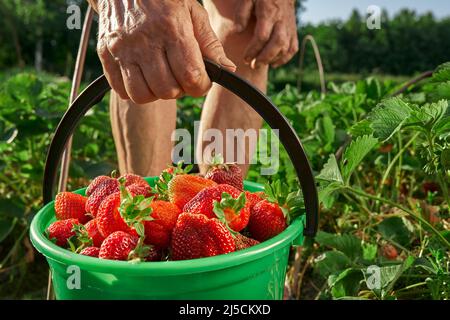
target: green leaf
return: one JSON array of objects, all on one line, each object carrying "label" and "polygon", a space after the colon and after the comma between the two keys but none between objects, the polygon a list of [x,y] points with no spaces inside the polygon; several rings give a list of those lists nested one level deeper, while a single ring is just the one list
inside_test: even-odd
[{"label": "green leaf", "polygon": [[385,141],[392,137],[392,135],[399,131],[402,126],[408,119],[411,114],[411,109],[409,105],[400,98],[394,97],[383,101],[369,114],[368,118],[371,123],[370,125],[374,132],[374,136],[378,138],[383,141]]},{"label": "green leaf", "polygon": [[337,162],[336,158],[334,154],[331,154],[327,162],[324,166],[322,170],[320,172],[316,177],[317,180],[323,180],[323,181],[343,183],[343,179]]},{"label": "green leaf", "polygon": [[328,233],[323,231],[319,231],[315,237],[315,241],[321,245],[330,247],[342,252],[343,253],[352,260],[354,260],[362,256],[362,248],[360,239],[350,234],[344,234],[340,235]]},{"label": "green leaf", "polygon": [[333,298],[340,298],[352,296],[356,296],[359,291],[361,282],[364,278],[364,276],[360,269],[348,268],[342,272],[337,275],[330,275],[328,279],[328,284],[331,289],[331,291]]},{"label": "green leaf", "polygon": [[450,149],[443,149],[441,153],[441,163],[444,170],[450,170]]},{"label": "green leaf", "polygon": [[332,274],[339,272],[349,267],[351,263],[350,259],[343,253],[339,251],[327,251],[315,259],[316,266],[318,270],[320,275],[326,277]]},{"label": "green leaf", "polygon": [[441,82],[450,81],[450,62],[445,62],[447,63],[442,64],[436,68],[434,72],[433,71],[432,80],[434,82]]},{"label": "green leaf", "polygon": [[408,256],[402,264],[389,266],[384,266],[380,268],[380,273],[381,293],[381,297],[384,298],[390,293],[393,288],[395,284],[402,274],[412,266],[414,262],[414,257]]},{"label": "green leaf", "polygon": [[356,137],[366,135],[371,135],[373,134],[373,130],[371,127],[371,123],[368,119],[364,119],[354,124],[351,128],[350,126],[349,133],[354,137]]},{"label": "green leaf", "polygon": [[391,218],[384,219],[377,227],[378,232],[387,240],[393,241],[403,246],[407,246],[411,240],[411,233],[405,224],[403,220],[399,217],[389,217]]},{"label": "green leaf", "polygon": [[336,199],[336,193],[342,188],[343,184],[337,182],[333,182],[324,187],[319,187],[319,200],[324,206],[324,207],[328,209],[332,207],[334,202]]},{"label": "green leaf", "polygon": [[367,154],[375,147],[378,142],[377,139],[372,136],[366,136],[359,137],[350,144],[346,149],[344,153],[343,159],[342,173],[344,180],[348,182],[352,173],[358,166]]}]

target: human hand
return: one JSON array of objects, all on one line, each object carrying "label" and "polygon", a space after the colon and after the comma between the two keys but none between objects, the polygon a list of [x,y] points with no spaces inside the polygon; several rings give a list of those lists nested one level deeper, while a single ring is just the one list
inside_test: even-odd
[{"label": "human hand", "polygon": [[211,82],[206,72],[202,56],[207,58],[234,72],[236,67],[232,61],[227,58],[221,44],[210,25],[208,16],[204,8],[194,0],[151,0],[143,1],[121,0],[97,0],[97,6],[99,17],[99,35],[97,49],[105,74],[112,88],[124,99],[130,99],[138,105],[160,99],[172,99],[187,94],[195,97],[204,95],[210,88]]},{"label": "human hand", "polygon": [[295,12],[295,0],[240,0],[235,13],[236,31],[238,32],[245,31],[254,13],[256,20],[253,36],[248,45],[244,55],[246,63],[252,63],[252,67],[258,67],[265,64],[269,64],[273,67],[281,66],[290,60],[298,50],[297,30]]}]

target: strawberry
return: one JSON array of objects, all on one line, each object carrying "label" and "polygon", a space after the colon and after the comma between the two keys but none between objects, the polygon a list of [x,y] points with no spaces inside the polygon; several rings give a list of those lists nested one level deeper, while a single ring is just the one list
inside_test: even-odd
[{"label": "strawberry", "polygon": [[151,216],[152,220],[146,221],[144,222],[145,232],[145,243],[150,244],[163,249],[169,247],[170,243],[171,235],[176,223],[178,217],[181,212],[179,208],[175,205],[171,203],[166,201],[156,200],[150,204],[152,209]]},{"label": "strawberry", "polygon": [[121,201],[120,192],[115,192],[104,199],[100,206],[96,217],[98,230],[102,236],[106,238],[112,233],[118,231],[131,232],[131,229],[124,220],[120,214],[119,209]]},{"label": "strawberry", "polygon": [[243,189],[243,176],[242,172],[240,168],[237,164],[229,163],[224,163],[224,158],[220,155],[213,157],[212,162],[209,166],[205,178],[212,180],[219,184],[228,184],[242,191]]},{"label": "strawberry", "polygon": [[92,257],[96,257],[98,258],[100,250],[100,248],[91,246],[92,247],[87,247],[83,249],[80,253],[82,255],[84,255]]},{"label": "strawberry", "polygon": [[283,212],[278,204],[270,202],[267,200],[262,200],[256,204],[251,211],[251,214],[249,224],[249,230],[252,236],[259,241],[264,241],[280,233],[286,229],[287,225],[286,218]]},{"label": "strawberry", "polygon": [[55,210],[55,215],[58,220],[63,220],[72,218],[77,219],[82,223],[86,222],[90,219],[88,215],[86,215],[85,206],[87,200],[84,196],[70,192],[60,192],[55,198],[54,206]]},{"label": "strawberry", "polygon": [[247,201],[249,202],[249,206],[251,210],[256,204],[257,203],[263,199],[264,199],[264,192],[257,192],[253,193],[248,191],[245,191]]},{"label": "strawberry", "polygon": [[68,240],[77,234],[73,231],[74,226],[79,224],[79,220],[71,218],[73,219],[59,220],[54,222],[47,228],[46,232],[50,240],[54,240],[57,245],[61,247],[65,247],[68,243]]},{"label": "strawberry", "polygon": [[122,231],[117,231],[110,234],[103,242],[100,248],[98,257],[101,259],[120,260],[129,260],[129,256],[131,252],[135,249],[138,243],[138,237],[134,236]]},{"label": "strawberry", "polygon": [[211,180],[203,178],[199,176],[188,175],[186,174],[181,174],[173,177],[168,184],[168,196],[170,201],[181,209],[183,208],[185,204],[193,198],[198,192],[207,187],[212,186],[217,184]]},{"label": "strawberry", "polygon": [[209,187],[202,190],[184,206],[183,211],[186,212],[205,215],[209,218],[217,217],[230,228],[235,231],[239,231],[246,227],[248,223],[250,215],[250,209],[249,205],[246,201],[245,193],[240,191],[231,185],[223,184]]},{"label": "strawberry", "polygon": [[278,181],[265,185],[265,192],[267,199],[262,200],[252,207],[248,228],[253,238],[259,241],[264,241],[275,236],[285,230],[291,219],[302,213],[303,205],[303,200],[299,193],[287,193],[287,186],[283,185]]},{"label": "strawberry", "polygon": [[147,185],[148,185],[147,181],[140,176],[132,173],[128,173],[119,177],[118,180],[124,179],[125,181],[125,187],[130,186],[134,184]]},{"label": "strawberry", "polygon": [[92,241],[93,246],[98,247],[100,247],[102,242],[105,238],[102,235],[98,229],[97,223],[97,219],[93,219],[90,221],[84,226],[86,230],[88,236]]},{"label": "strawberry", "polygon": [[396,248],[393,245],[389,244],[385,244],[381,249],[382,252],[381,252],[384,257],[389,260],[394,260],[398,257],[398,253]]},{"label": "strawberry", "polygon": [[149,198],[152,194],[152,190],[151,187],[147,184],[139,184],[135,183],[128,186],[126,188],[133,196],[142,195],[147,198],[148,196]]},{"label": "strawberry", "polygon": [[86,203],[86,211],[90,213],[95,217],[97,216],[97,212],[102,202],[106,197],[115,192],[119,191],[119,183],[117,179],[109,178],[102,181],[89,197]]},{"label": "strawberry", "polygon": [[235,236],[234,240],[235,240],[236,251],[245,249],[253,246],[260,243],[260,242],[256,240],[245,236],[239,233],[236,233]]},{"label": "strawberry", "polygon": [[157,194],[154,196],[160,200],[169,200],[168,189],[168,184],[174,176],[184,174],[188,174],[191,169],[192,169],[193,165],[188,165],[183,169],[183,162],[181,161],[175,166],[169,166],[162,171],[158,179],[155,183],[155,189]]},{"label": "strawberry", "polygon": [[146,261],[161,261],[162,257],[162,253],[161,250],[154,248],[156,247],[151,246],[150,245],[148,254],[145,260]]},{"label": "strawberry", "polygon": [[212,256],[229,253],[235,251],[235,245],[233,237],[228,229],[218,220],[214,218],[210,219],[204,215],[187,213],[182,213],[178,219],[172,235],[171,248],[172,256],[173,260],[179,260],[192,259]]},{"label": "strawberry", "polygon": [[103,175],[99,176],[98,176],[92,180],[88,187],[87,186],[86,193],[85,191],[86,196],[90,196],[101,183],[106,180],[110,179],[110,177]]}]

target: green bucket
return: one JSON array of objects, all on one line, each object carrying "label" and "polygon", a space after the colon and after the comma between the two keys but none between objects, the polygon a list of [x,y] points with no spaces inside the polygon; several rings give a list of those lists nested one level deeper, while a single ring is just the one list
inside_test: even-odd
[{"label": "green bucket", "polygon": [[[36,249],[46,257],[50,266],[55,294],[57,299],[282,299],[286,271],[291,244],[300,245],[304,236],[314,236],[317,230],[319,206],[315,181],[310,164],[300,141],[291,125],[273,103],[261,92],[245,80],[213,63],[205,60],[205,67],[210,79],[238,96],[257,112],[277,134],[291,160],[299,181],[303,195],[305,207],[305,215],[293,221],[285,231],[271,239],[248,249],[228,254],[194,260],[155,262],[132,264],[128,262],[103,260],[75,254],[56,246],[44,236],[44,232],[50,223],[54,221],[53,197],[59,164],[67,143],[86,112],[97,104],[110,89],[104,74],[88,86],[71,105],[59,123],[49,148],[45,165],[43,184],[43,200],[45,205],[34,218],[31,225],[31,240]],[[244,182],[245,190],[256,191],[262,190],[262,186],[251,182]],[[153,183],[155,178],[148,178],[149,184]],[[84,194],[84,188],[77,191]]]},{"label": "green bucket", "polygon": [[[303,218],[299,218],[293,221],[284,232],[269,240],[250,248],[228,254],[212,257],[181,261],[146,262],[136,263],[98,259],[73,253],[56,245],[45,237],[44,232],[50,223],[55,220],[53,200],[38,212],[31,225],[31,240],[36,249],[47,258],[51,271],[56,299],[282,299],[288,258],[291,245],[302,243]],[[251,191],[261,191],[263,186],[250,182],[245,182],[245,189]],[[75,192],[83,194],[85,189],[81,189]],[[148,178],[149,183],[153,184],[154,178]]]}]

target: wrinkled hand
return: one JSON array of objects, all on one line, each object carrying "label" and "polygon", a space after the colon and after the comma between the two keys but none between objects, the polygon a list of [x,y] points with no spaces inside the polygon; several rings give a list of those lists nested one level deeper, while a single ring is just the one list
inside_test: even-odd
[{"label": "wrinkled hand", "polygon": [[97,49],[105,74],[112,88],[124,99],[130,98],[133,102],[141,104],[160,99],[170,99],[179,97],[185,94],[193,96],[200,96],[205,94],[211,86],[211,82],[206,72],[202,57],[207,58],[234,72],[237,67],[225,55],[222,45],[211,28],[205,9],[194,0],[148,0],[144,1],[122,0],[98,0],[97,5],[99,16],[99,35]]},{"label": "wrinkled hand", "polygon": [[290,60],[298,50],[297,30],[295,12],[295,0],[240,0],[235,13],[236,31],[240,32],[246,29],[254,13],[256,21],[253,37],[249,43],[245,52],[244,58],[247,63],[254,61],[255,66],[258,67],[264,64],[269,64],[273,67],[281,66]]}]

